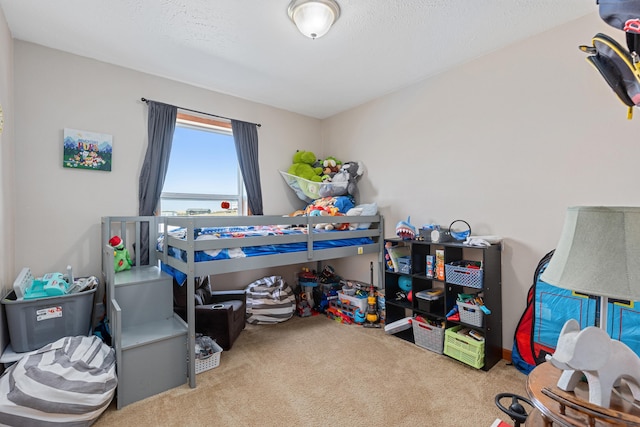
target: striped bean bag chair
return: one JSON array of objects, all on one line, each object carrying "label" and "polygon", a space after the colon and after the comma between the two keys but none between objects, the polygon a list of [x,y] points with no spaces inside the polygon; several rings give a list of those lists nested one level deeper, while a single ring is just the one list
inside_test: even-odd
[{"label": "striped bean bag chair", "polygon": [[279,276],[270,276],[257,280],[246,287],[246,319],[249,324],[271,324],[283,322],[291,318],[295,311],[296,302],[294,293],[291,287]]},{"label": "striped bean bag chair", "polygon": [[8,368],[0,378],[0,421],[1,425],[20,426],[90,426],[109,405],[114,396],[117,385],[114,350],[105,344],[97,336],[78,336],[76,337],[64,337],[25,356],[19,361]]}]

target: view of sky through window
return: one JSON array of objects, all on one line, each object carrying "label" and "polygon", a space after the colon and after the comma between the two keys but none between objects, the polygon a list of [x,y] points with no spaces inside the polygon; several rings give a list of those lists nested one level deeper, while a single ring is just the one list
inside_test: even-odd
[{"label": "view of sky through window", "polygon": [[[182,193],[201,194],[234,195],[241,192],[238,188],[238,162],[232,135],[177,125],[175,129],[168,169],[162,193]],[[162,212],[176,212],[198,208],[219,210],[221,201],[164,199],[162,203]],[[232,203],[236,209],[238,203]]]}]

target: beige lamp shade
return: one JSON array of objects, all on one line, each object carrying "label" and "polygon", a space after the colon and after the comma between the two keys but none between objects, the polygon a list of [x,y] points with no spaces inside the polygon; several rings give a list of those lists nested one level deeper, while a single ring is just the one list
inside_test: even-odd
[{"label": "beige lamp shade", "polygon": [[626,300],[640,300],[640,207],[596,207],[580,206],[568,208],[561,236],[551,260],[541,277],[542,280],[552,285],[588,294]]}]

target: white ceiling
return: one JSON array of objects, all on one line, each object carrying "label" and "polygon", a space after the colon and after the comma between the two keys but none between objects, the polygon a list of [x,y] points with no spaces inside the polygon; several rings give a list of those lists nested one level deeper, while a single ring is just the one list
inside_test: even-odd
[{"label": "white ceiling", "polygon": [[339,0],[342,15],[326,36],[313,40],[301,35],[286,14],[289,0],[0,0],[1,5],[14,38],[73,53],[318,118],[325,118],[449,69],[477,57],[596,11],[596,0]]}]

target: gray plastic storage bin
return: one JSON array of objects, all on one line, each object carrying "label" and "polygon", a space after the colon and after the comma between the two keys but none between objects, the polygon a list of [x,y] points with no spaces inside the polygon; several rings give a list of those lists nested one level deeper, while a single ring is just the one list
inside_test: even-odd
[{"label": "gray plastic storage bin", "polygon": [[61,296],[41,298],[26,300],[16,298],[15,291],[11,291],[2,301],[5,308],[11,345],[15,352],[26,352],[36,350],[63,337],[81,335],[86,336],[90,333],[94,295],[97,288],[85,291]]}]

